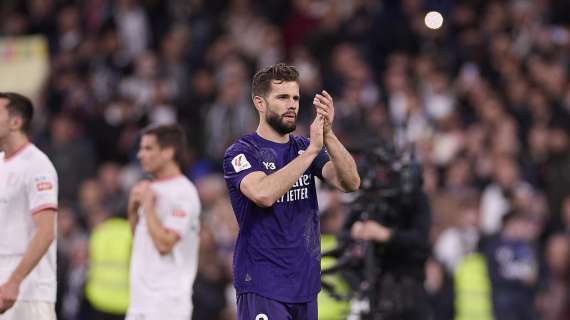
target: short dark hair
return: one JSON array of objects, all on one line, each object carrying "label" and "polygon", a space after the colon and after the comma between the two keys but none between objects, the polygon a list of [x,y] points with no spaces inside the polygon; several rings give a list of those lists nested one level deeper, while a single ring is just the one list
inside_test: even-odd
[{"label": "short dark hair", "polygon": [[184,129],[180,126],[176,124],[170,124],[166,125],[160,125],[150,126],[144,129],[141,136],[148,135],[152,135],[156,137],[158,145],[163,149],[171,146],[174,150],[174,160],[182,170],[185,165],[185,158],[187,143],[186,135]]},{"label": "short dark hair", "polygon": [[10,115],[12,116],[16,115],[21,117],[23,119],[22,124],[22,131],[27,134],[30,132],[31,127],[31,123],[33,116],[34,112],[34,108],[32,103],[29,98],[17,93],[9,92],[0,92],[0,99],[7,99],[8,101],[7,108]]},{"label": "short dark hair", "polygon": [[299,83],[299,73],[295,67],[284,63],[277,63],[277,64],[266,67],[260,70],[254,75],[252,83],[252,98],[255,96],[261,96],[265,97],[270,90],[272,81],[285,82],[295,81],[295,82]]}]

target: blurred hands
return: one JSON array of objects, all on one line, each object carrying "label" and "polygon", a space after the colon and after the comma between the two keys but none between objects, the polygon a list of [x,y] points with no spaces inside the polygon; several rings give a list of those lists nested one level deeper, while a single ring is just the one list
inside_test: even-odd
[{"label": "blurred hands", "polygon": [[370,240],[380,242],[386,242],[391,238],[392,234],[391,230],[380,224],[374,221],[369,220],[364,222],[358,221],[354,223],[351,229],[351,237],[355,240]]}]

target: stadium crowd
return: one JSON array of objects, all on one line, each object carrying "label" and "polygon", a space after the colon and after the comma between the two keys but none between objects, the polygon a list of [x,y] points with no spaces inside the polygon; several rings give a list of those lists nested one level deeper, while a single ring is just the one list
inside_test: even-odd
[{"label": "stadium crowd", "polygon": [[[255,130],[257,121],[250,97],[250,80],[254,70],[284,60],[296,66],[300,72],[302,97],[297,134],[305,136],[313,113],[310,96],[324,88],[334,96],[337,115],[334,131],[348,146],[361,147],[363,142],[412,141],[424,169],[424,187],[430,198],[433,214],[432,237],[433,255],[426,267],[426,285],[437,320],[454,318],[454,276],[467,255],[480,251],[487,259],[495,310],[520,310],[512,319],[570,320],[570,14],[570,2],[558,0],[464,1],[439,0],[363,0],[343,1],[279,0],[263,1],[241,0],[115,0],[3,0],[0,5],[0,37],[42,34],[49,40],[50,74],[45,87],[35,100],[40,116],[34,125],[33,141],[50,156],[59,174],[61,203],[58,235],[58,316],[64,320],[81,319],[83,290],[89,264],[88,242],[93,229],[110,216],[125,216],[129,188],[143,175],[136,161],[139,130],[149,124],[178,122],[186,129],[189,141],[187,174],[197,185],[203,205],[199,268],[194,294],[194,319],[232,319],[236,313],[231,281],[231,264],[237,227],[220,168],[225,148],[243,134]],[[346,213],[346,197],[322,187],[319,199],[323,217],[343,217]],[[445,19],[442,29],[432,30],[424,25],[424,16],[429,9],[441,11]]]}]

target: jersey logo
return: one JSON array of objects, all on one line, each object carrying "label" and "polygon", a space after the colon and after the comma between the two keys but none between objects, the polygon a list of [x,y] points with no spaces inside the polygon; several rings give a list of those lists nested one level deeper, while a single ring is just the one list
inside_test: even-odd
[{"label": "jersey logo", "polygon": [[184,211],[179,209],[176,209],[172,211],[172,216],[176,217],[180,217],[182,218],[186,216],[188,214]]},{"label": "jersey logo", "polygon": [[44,191],[53,189],[53,186],[51,182],[47,181],[41,181],[43,182],[38,182],[36,185],[37,190],[40,191]]},{"label": "jersey logo", "polygon": [[263,162],[263,164],[267,170],[268,169],[275,170],[276,168],[276,166],[274,162]]},{"label": "jersey logo", "polygon": [[268,316],[265,314],[261,313],[257,315],[256,314],[255,320],[269,320]]},{"label": "jersey logo", "polygon": [[231,162],[234,169],[236,173],[251,168],[251,165],[246,158],[244,154],[239,154],[233,158]]}]

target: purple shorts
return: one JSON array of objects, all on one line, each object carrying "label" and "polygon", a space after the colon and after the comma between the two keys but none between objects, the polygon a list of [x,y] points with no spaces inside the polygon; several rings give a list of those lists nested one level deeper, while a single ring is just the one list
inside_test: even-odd
[{"label": "purple shorts", "polygon": [[237,306],[238,320],[317,320],[317,302],[316,298],[310,302],[304,303],[285,303],[274,300],[252,293],[245,293],[237,295]]}]

